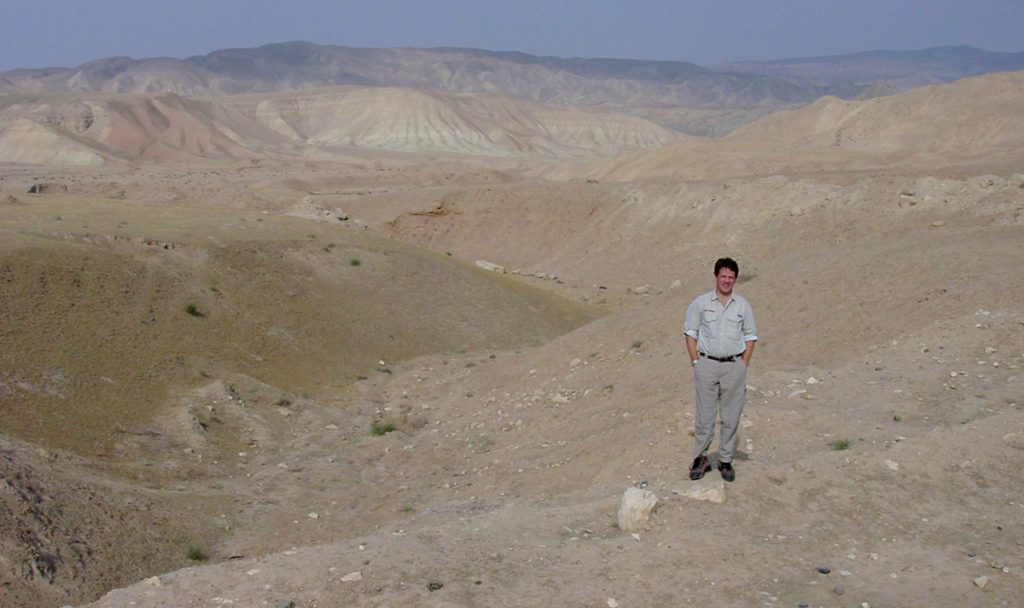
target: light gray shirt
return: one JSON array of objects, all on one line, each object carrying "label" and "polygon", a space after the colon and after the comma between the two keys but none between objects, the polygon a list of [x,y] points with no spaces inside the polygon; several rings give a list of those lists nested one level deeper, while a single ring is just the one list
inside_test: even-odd
[{"label": "light gray shirt", "polygon": [[728,357],[743,353],[746,348],[746,342],[758,340],[753,311],[747,300],[734,292],[728,302],[723,306],[717,296],[716,291],[713,290],[696,298],[687,309],[684,326],[684,334],[697,340],[697,351],[716,357]]}]

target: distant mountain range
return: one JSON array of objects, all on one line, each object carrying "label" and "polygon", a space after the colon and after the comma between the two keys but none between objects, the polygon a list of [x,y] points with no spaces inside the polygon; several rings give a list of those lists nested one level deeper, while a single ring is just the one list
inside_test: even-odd
[{"label": "distant mountain range", "polygon": [[826,86],[849,82],[862,83],[885,81],[903,90],[931,84],[948,83],[967,77],[989,73],[1024,70],[1024,52],[1016,53],[991,52],[968,46],[947,46],[911,51],[872,51],[846,55],[762,61],[737,62],[718,65],[712,69],[768,76],[796,83],[819,86]]},{"label": "distant mountain range", "polygon": [[953,47],[905,52],[884,51],[832,57],[729,64],[709,68],[686,62],[542,57],[521,53],[452,48],[372,49],[290,42],[245,49],[228,49],[180,60],[171,58],[134,59],[123,57],[100,59],[72,68],[18,69],[0,73],[0,93],[88,92],[167,93],[196,97],[293,90],[338,85],[395,86],[447,93],[492,93],[549,105],[582,107],[625,112],[675,130],[698,135],[721,135],[776,110],[801,106],[828,94],[847,99],[880,96],[927,82],[947,82],[979,73],[1024,69],[1024,54],[993,53],[968,47]]}]

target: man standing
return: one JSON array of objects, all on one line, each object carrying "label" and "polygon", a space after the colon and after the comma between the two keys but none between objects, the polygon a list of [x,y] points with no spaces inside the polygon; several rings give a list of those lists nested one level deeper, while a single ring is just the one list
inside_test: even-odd
[{"label": "man standing", "polygon": [[711,467],[707,453],[714,436],[716,413],[720,415],[722,423],[719,439],[719,470],[724,481],[731,482],[736,478],[732,462],[738,440],[737,432],[746,397],[746,372],[757,338],[753,311],[747,300],[733,291],[739,272],[738,263],[730,258],[719,258],[714,265],[715,289],[696,298],[687,309],[684,327],[686,346],[693,366],[696,397],[694,459],[690,469],[690,480],[700,480]]}]

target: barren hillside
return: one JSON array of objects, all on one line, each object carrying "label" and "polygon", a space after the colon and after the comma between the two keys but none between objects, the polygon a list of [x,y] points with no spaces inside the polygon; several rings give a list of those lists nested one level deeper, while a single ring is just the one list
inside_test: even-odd
[{"label": "barren hillside", "polygon": [[226,49],[182,60],[115,57],[100,59],[72,68],[24,69],[0,73],[0,92],[99,92],[147,94],[172,93],[189,97],[300,90],[328,86],[397,87],[448,94],[495,94],[546,105],[615,110],[657,122],[667,128],[705,135],[722,134],[770,111],[811,101],[827,93],[852,98],[865,88],[848,82],[838,86],[797,84],[765,76],[709,70],[688,62],[540,57],[523,53],[451,48],[417,49],[369,49],[290,42],[245,49]]},{"label": "barren hillside", "polygon": [[581,166],[568,164],[554,167],[545,174],[556,177],[585,175],[604,180],[626,181],[664,176],[692,179],[712,179],[737,175],[762,175],[840,171],[883,171],[898,165],[901,171],[955,171],[959,165],[971,173],[979,163],[999,167],[1001,172],[1017,170],[1024,147],[1022,121],[1024,114],[1024,71],[976,77],[951,84],[920,88],[897,96],[861,101],[845,101],[827,97],[801,109],[772,114],[719,140],[690,139],[656,150],[632,153],[616,159]]},{"label": "barren hillside", "polygon": [[[715,143],[692,140],[610,161],[581,155],[570,164],[552,163],[545,137],[595,152],[620,146],[575,126],[580,115],[481,96],[448,97],[402,90],[332,89],[312,97],[242,96],[224,101],[153,98],[127,113],[149,133],[177,108],[208,108],[208,147],[223,156],[197,164],[10,165],[0,169],[0,604],[35,607],[390,606],[801,606],[1013,606],[1024,593],[1019,469],[1024,465],[1024,169],[1019,165],[1021,75],[1010,73],[854,104],[830,100],[774,117]],[[740,292],[754,304],[760,339],[750,370],[734,483],[688,480],[694,387],[680,330],[685,306],[712,284],[711,265],[722,254],[740,260]],[[615,512],[630,486],[656,493],[660,505],[638,531],[619,530]],[[16,111],[59,118],[68,133],[92,98],[40,99]],[[395,151],[403,145],[454,145],[425,132],[460,133],[461,153]],[[195,151],[169,127],[149,147]],[[290,142],[292,155],[265,154],[245,141],[256,140]],[[393,122],[359,114],[368,99],[392,109]],[[483,155],[476,146],[504,145],[521,156]],[[485,123],[505,130],[473,140]]]},{"label": "barren hillside", "polygon": [[559,158],[588,155],[609,156],[629,149],[655,147],[673,141],[678,135],[646,121],[621,114],[550,107],[488,95],[456,96],[402,89],[362,88],[334,88],[255,97],[192,99],[170,94],[150,95],[11,95],[0,98],[0,162],[63,165],[97,165],[106,162],[128,163],[237,161],[242,159],[342,160],[360,150],[379,150],[412,153],[478,155],[517,158]]}]

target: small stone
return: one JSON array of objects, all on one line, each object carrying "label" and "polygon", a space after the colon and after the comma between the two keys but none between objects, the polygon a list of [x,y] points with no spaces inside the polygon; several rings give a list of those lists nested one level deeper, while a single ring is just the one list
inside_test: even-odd
[{"label": "small stone", "polygon": [[967,553],[967,556],[973,558],[977,556],[977,553],[972,551]]},{"label": "small stone", "polygon": [[441,589],[445,585],[439,581],[432,581],[427,584],[428,591],[433,592]]},{"label": "small stone", "polygon": [[360,571],[356,571],[345,575],[340,578],[341,582],[353,582],[362,580],[362,575]]},{"label": "small stone", "polygon": [[613,598],[608,597],[607,602],[607,606],[610,608],[617,608],[619,607],[619,603]]},{"label": "small stone", "polygon": [[840,585],[836,585],[833,589],[833,593],[837,594],[835,595],[841,596],[845,594],[845,590],[844,586]]},{"label": "small stone", "polygon": [[145,583],[151,586],[158,587],[162,587],[163,585],[162,581],[159,576],[154,576],[145,580]]},{"label": "small stone", "polygon": [[1024,449],[1024,433],[1008,433],[1001,438],[1008,446],[1019,449]]},{"label": "small stone", "polygon": [[820,574],[827,574],[831,573],[831,568],[825,567],[818,567],[817,570]]},{"label": "small stone", "polygon": [[316,512],[310,512],[308,515],[309,518],[314,520],[319,518],[319,514]]},{"label": "small stone", "polygon": [[819,384],[821,383],[821,380],[820,380],[815,377],[811,376],[806,380],[806,384],[810,385]]},{"label": "small stone", "polygon": [[885,466],[894,472],[899,470],[899,464],[896,462],[892,460],[887,459],[887,460],[884,461]]},{"label": "small stone", "polygon": [[277,605],[277,608],[295,608],[295,602],[293,601],[287,601],[281,603]]},{"label": "small stone", "polygon": [[973,584],[979,588],[984,589],[987,585],[989,581],[988,577],[984,576],[980,576],[973,579]]}]

